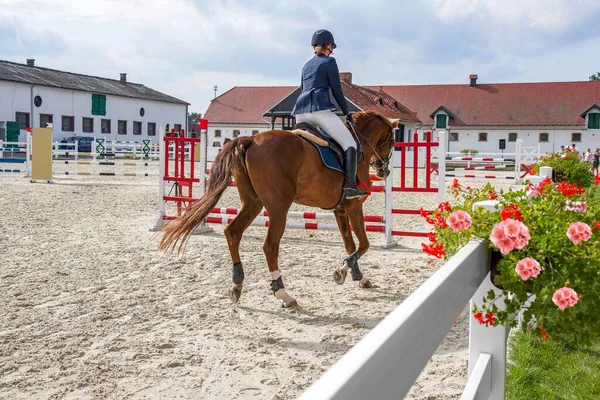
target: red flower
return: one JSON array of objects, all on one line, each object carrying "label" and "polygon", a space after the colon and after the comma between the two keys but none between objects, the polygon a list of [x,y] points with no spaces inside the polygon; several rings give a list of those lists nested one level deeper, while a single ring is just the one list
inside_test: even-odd
[{"label": "red flower", "polygon": [[492,326],[497,322],[497,318],[492,314],[494,313],[486,313],[484,317],[482,313],[483,312],[478,312],[473,315],[475,320],[481,325]]},{"label": "red flower", "polygon": [[484,324],[484,322],[482,312],[478,312],[473,314],[474,319],[480,324]]},{"label": "red flower", "polygon": [[453,181],[453,182],[451,187],[454,188],[458,188],[460,186],[459,183],[458,179],[455,178]]},{"label": "red flower", "polygon": [[547,340],[551,339],[551,337],[547,332],[545,328],[541,325],[538,327],[540,328],[541,336],[543,340]]},{"label": "red flower", "polygon": [[596,225],[593,225],[592,229],[600,229],[600,221],[599,221],[594,224]]},{"label": "red flower", "polygon": [[437,243],[437,234],[434,232],[430,232],[432,233],[428,233],[428,238],[431,242],[436,243]]},{"label": "red flower", "polygon": [[420,216],[424,218],[426,221],[428,223],[432,225],[436,224],[435,223],[434,219],[430,217],[430,213],[426,211],[422,208],[420,208],[419,213],[420,211]]},{"label": "red flower", "polygon": [[576,194],[580,194],[584,192],[584,188],[582,187],[578,187],[575,183],[569,184],[568,183],[563,181],[556,188],[561,191],[564,196],[570,197]]},{"label": "red flower", "polygon": [[452,209],[450,203],[446,201],[447,202],[443,202],[438,205],[438,210],[442,212],[446,211],[450,212]]},{"label": "red flower", "polygon": [[490,200],[495,200],[496,198],[496,196],[493,190],[490,189],[488,192],[488,193]]},{"label": "red flower", "polygon": [[519,204],[514,204],[516,205],[508,205],[504,207],[501,211],[501,216],[502,220],[505,220],[510,218],[515,220],[522,221],[523,221],[523,216],[519,209]]},{"label": "red flower", "polygon": [[442,244],[436,243],[429,244],[423,243],[422,244],[422,250],[426,253],[435,257],[440,258],[441,258],[446,255],[446,253],[444,249]]},{"label": "red flower", "polygon": [[595,178],[595,183],[596,185],[600,185],[600,175],[596,175]]},{"label": "red flower", "polygon": [[548,177],[544,179],[539,183],[540,194],[541,193],[543,193],[546,188],[551,186],[552,182],[552,179]]}]

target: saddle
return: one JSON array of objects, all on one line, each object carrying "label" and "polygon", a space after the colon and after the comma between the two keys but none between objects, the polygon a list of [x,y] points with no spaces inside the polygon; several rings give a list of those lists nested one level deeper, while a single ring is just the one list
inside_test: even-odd
[{"label": "saddle", "polygon": [[[314,145],[320,153],[323,163],[329,168],[336,170],[343,173],[343,167],[345,160],[344,151],[340,145],[324,131],[306,122],[300,122],[296,124],[295,128],[292,132],[296,134],[306,141]],[[362,146],[352,131],[350,131],[357,145],[357,152],[359,155],[359,163],[362,159]]]}]

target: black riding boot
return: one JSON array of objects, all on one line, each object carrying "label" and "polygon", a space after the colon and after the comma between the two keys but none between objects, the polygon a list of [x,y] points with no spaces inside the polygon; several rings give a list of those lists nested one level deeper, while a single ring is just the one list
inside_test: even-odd
[{"label": "black riding boot", "polygon": [[357,152],[355,148],[350,147],[345,152],[345,161],[344,184],[345,199],[353,199],[362,197],[368,194],[356,188],[356,178],[357,156]]}]

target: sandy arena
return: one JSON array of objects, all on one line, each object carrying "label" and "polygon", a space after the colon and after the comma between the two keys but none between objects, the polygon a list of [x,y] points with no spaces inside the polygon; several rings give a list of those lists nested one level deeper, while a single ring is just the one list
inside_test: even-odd
[{"label": "sandy arena", "polygon": [[[428,265],[429,256],[421,252],[421,238],[401,238],[399,247],[380,250],[381,234],[370,234],[372,249],[360,260],[362,271],[375,284],[373,289],[359,289],[350,278],[340,287],[331,280],[334,269],[341,264],[345,254],[339,232],[287,230],[280,249],[281,272],[288,292],[298,300],[301,309],[283,310],[269,289],[269,277],[263,252],[265,229],[250,227],[242,241],[241,251],[246,273],[244,293],[238,306],[233,306],[227,294],[231,281],[231,262],[221,226],[216,226],[214,233],[193,236],[182,259],[173,254],[159,254],[150,231],[157,214],[158,178],[77,176],[56,178],[54,184],[32,184],[24,177],[0,175],[2,217],[0,235],[0,399],[295,399],[329,367],[436,270],[437,265]],[[467,379],[468,315],[464,312],[407,397],[411,399],[459,399]],[[404,208],[435,207],[435,194],[395,194],[396,205]],[[395,226],[403,229],[428,230],[427,225],[418,217],[395,218]],[[374,194],[365,205],[366,214],[382,214],[383,195]],[[238,206],[236,189],[228,189],[220,205]],[[509,187],[503,180],[496,187]]]}]

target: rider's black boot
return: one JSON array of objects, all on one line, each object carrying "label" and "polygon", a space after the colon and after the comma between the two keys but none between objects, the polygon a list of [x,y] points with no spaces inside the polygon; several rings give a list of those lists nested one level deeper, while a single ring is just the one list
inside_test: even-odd
[{"label": "rider's black boot", "polygon": [[362,197],[368,194],[356,188],[356,178],[357,156],[357,152],[355,148],[350,147],[345,152],[345,161],[344,184],[345,199],[353,199]]}]

